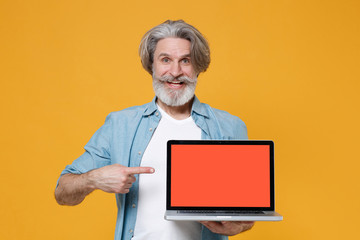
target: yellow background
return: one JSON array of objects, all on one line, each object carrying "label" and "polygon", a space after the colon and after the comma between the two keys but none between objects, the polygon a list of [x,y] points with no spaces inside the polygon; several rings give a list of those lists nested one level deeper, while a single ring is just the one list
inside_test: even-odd
[{"label": "yellow background", "polygon": [[115,224],[115,196],[98,191],[90,195],[79,207],[62,207],[57,205],[52,194],[60,171],[83,152],[82,148],[97,129],[103,124],[105,117],[109,112],[148,102],[153,96],[150,75],[142,69],[137,52],[139,42],[145,31],[167,19],[184,19],[198,28],[209,40],[212,52],[212,61],[208,71],[200,76],[196,94],[202,101],[238,116],[247,124],[250,139],[274,139],[276,146],[276,208],[284,217],[284,221],[259,223],[250,231],[231,239],[356,239],[360,237],[358,226],[359,202],[359,130],[360,2],[355,0],[330,1],[310,0],[234,1],[224,0],[214,1],[196,0],[170,1],[102,1],[78,0],[54,1],[44,0],[32,1],[0,0],[0,52],[1,108],[0,239],[113,239]]}]

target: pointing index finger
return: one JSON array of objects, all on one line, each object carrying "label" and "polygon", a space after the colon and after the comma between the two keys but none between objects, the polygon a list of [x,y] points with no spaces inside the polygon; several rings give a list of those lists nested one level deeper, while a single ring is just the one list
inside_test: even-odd
[{"label": "pointing index finger", "polygon": [[127,172],[130,174],[141,174],[146,173],[151,174],[155,172],[155,169],[151,167],[128,167]]}]

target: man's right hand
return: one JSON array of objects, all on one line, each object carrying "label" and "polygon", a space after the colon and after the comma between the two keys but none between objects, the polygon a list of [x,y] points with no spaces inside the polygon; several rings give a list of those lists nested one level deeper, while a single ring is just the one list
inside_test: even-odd
[{"label": "man's right hand", "polygon": [[123,194],[128,193],[133,183],[136,181],[135,174],[154,173],[154,169],[150,167],[126,167],[118,164],[111,165],[96,169],[83,174],[66,174],[61,177],[58,185],[55,191],[55,197],[58,203],[62,205],[76,205],[82,202],[88,194],[97,189],[99,189],[111,193],[121,193]]},{"label": "man's right hand", "polygon": [[99,189],[106,192],[111,193],[128,193],[133,183],[136,181],[135,174],[143,174],[145,173],[150,174],[154,173],[154,169],[150,167],[126,167],[119,164],[114,164],[97,169],[89,172],[89,182],[93,185],[95,189]]}]

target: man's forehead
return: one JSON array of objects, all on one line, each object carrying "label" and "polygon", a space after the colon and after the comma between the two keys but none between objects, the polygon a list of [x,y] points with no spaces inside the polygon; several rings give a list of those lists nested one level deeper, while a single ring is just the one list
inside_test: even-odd
[{"label": "man's forehead", "polygon": [[181,38],[166,38],[159,40],[156,46],[155,53],[155,55],[162,56],[170,56],[175,54],[178,55],[185,57],[186,56],[190,56],[191,46],[191,44],[189,40]]},{"label": "man's forehead", "polygon": [[[160,57],[165,56],[166,57],[170,57],[171,55],[167,53],[163,52],[160,52],[158,56]],[[192,55],[189,53],[185,54],[180,56],[181,57],[189,57]]]}]

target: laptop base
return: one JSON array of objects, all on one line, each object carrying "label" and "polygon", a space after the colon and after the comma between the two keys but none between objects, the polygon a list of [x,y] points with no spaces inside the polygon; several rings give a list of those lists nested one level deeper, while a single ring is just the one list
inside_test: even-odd
[{"label": "laptop base", "polygon": [[263,214],[225,214],[227,213],[221,214],[215,214],[217,215],[207,213],[199,216],[199,213],[184,213],[180,211],[176,210],[166,210],[164,218],[171,221],[279,221],[284,220],[282,216],[276,212],[270,211],[263,211]]}]

